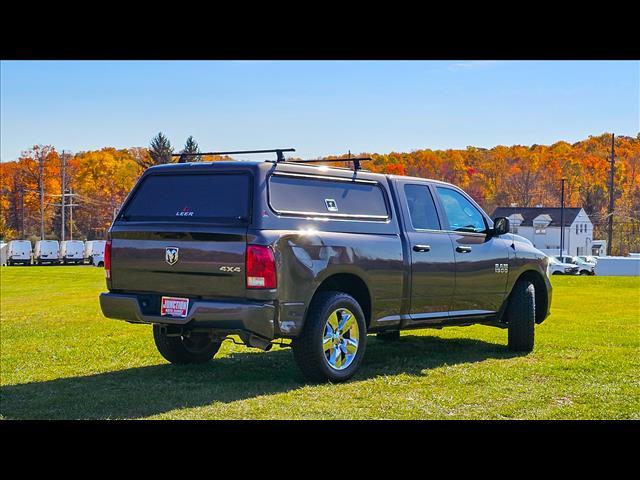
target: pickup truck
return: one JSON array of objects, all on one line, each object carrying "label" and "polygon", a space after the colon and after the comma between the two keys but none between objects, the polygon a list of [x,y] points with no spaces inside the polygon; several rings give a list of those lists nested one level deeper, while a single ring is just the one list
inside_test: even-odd
[{"label": "pickup truck", "polygon": [[595,270],[596,262],[590,262],[577,256],[557,256],[556,259],[561,262],[573,265],[576,270],[576,274],[581,275],[595,275]]},{"label": "pickup truck", "polygon": [[104,316],[151,326],[159,354],[173,364],[210,362],[227,336],[239,337],[246,346],[269,350],[274,343],[291,346],[297,364],[307,380],[339,382],[351,378],[363,361],[369,333],[389,341],[399,337],[400,330],[481,324],[508,329],[508,348],[528,352],[534,347],[534,326],[548,317],[552,295],[546,254],[508,234],[510,222],[505,217],[492,220],[474,200],[458,187],[441,181],[368,172],[355,163],[352,169],[281,160],[275,161],[244,161],[194,162],[159,165],[146,170],[128,196],[109,230],[104,259],[108,292],[99,295]]}]

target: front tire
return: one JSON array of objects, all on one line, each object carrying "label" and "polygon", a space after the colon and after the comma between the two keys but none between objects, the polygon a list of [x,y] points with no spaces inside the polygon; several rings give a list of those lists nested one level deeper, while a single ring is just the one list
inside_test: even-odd
[{"label": "front tire", "polygon": [[153,325],[153,335],[156,346],[160,354],[168,361],[174,364],[196,364],[208,362],[213,358],[218,351],[222,343],[219,339],[215,339],[206,333],[193,333],[188,336],[168,336],[165,330],[164,334],[160,325]]},{"label": "front tire", "polygon": [[508,332],[508,348],[513,351],[532,352],[534,344],[535,308],[535,287],[530,281],[524,280],[518,280],[512,291],[510,300],[507,308]]},{"label": "front tire", "polygon": [[308,380],[314,382],[343,382],[352,377],[358,369],[364,356],[367,338],[365,321],[363,312],[357,301],[346,293],[330,291],[318,293],[310,305],[303,330],[299,337],[295,338],[292,345],[294,357],[299,368]]}]

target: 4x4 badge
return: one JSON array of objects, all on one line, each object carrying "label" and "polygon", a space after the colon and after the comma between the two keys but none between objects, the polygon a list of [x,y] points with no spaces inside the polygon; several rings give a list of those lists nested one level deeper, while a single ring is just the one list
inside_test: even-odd
[{"label": "4x4 badge", "polygon": [[166,262],[170,265],[174,265],[178,260],[178,256],[179,248],[175,247],[166,247],[166,253],[165,258]]}]

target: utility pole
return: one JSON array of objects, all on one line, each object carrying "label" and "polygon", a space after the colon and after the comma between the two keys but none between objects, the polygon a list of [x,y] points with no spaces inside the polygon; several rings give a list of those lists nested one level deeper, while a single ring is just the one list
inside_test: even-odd
[{"label": "utility pole", "polygon": [[66,161],[65,152],[63,149],[61,159],[61,240],[64,241],[65,239],[65,204],[66,182]]},{"label": "utility pole", "polygon": [[44,229],[44,155],[41,150],[39,153],[39,179],[40,201],[41,225],[41,240],[44,240],[45,236]]},{"label": "utility pole", "polygon": [[70,240],[73,240],[73,207],[76,206],[73,202],[74,202],[72,189],[70,187],[69,192],[69,194],[67,194],[71,197],[70,202],[68,206],[70,211],[70,216],[69,214],[70,219],[69,232],[70,236]]},{"label": "utility pole", "polygon": [[24,186],[21,186],[20,190],[21,196],[21,234],[20,238],[24,239],[24,216],[25,218],[24,211]]},{"label": "utility pole", "polygon": [[[71,202],[69,206],[70,210],[70,224],[69,228],[70,232],[70,240],[73,240],[73,205],[74,207],[73,201],[73,197],[71,197]],[[72,195],[72,191],[73,190],[69,189],[71,195]]]},{"label": "utility pole", "polygon": [[[71,189],[64,189],[60,196],[62,201],[53,205],[62,207],[62,211],[64,212],[67,207],[70,209],[70,240],[74,239],[73,238],[73,207],[76,207],[80,205],[74,203],[73,197],[78,194],[73,193]],[[65,235],[65,221],[63,220],[62,235],[62,241],[66,240]],[[70,202],[66,205],[65,198],[70,196]],[[58,196],[57,194],[52,196]],[[63,218],[65,218],[63,213]]]},{"label": "utility pole", "polygon": [[614,142],[615,138],[614,134],[612,134],[611,139],[611,147],[610,170],[609,202],[608,215],[608,230],[607,253],[608,256],[611,256],[612,250],[613,228],[614,197],[614,183],[615,161],[615,146]]},{"label": "utility pole", "polygon": [[564,235],[565,231],[564,220],[564,190],[566,178],[561,178],[561,199],[560,224],[561,228],[560,233],[560,256],[563,256],[564,250]]},{"label": "utility pole", "polygon": [[70,210],[70,223],[69,227],[70,233],[70,240],[73,240],[73,207],[75,207],[79,206],[78,204],[74,203],[73,197],[76,196],[76,195],[70,187],[68,195],[67,193],[66,195],[72,197],[68,206]]}]

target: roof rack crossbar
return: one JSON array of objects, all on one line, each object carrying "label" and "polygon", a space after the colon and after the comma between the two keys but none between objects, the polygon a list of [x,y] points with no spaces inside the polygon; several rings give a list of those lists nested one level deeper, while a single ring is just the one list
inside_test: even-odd
[{"label": "roof rack crossbar", "polygon": [[285,148],[283,149],[275,149],[253,150],[228,151],[214,152],[181,153],[172,154],[173,157],[180,157],[179,163],[184,163],[184,161],[188,156],[225,155],[229,155],[268,153],[277,153],[277,162],[281,162],[286,161],[284,157],[283,152],[293,152],[296,150],[293,148]]},{"label": "roof rack crossbar", "polygon": [[353,162],[353,167],[354,171],[361,170],[360,161],[370,161],[373,159],[369,157],[359,157],[351,158],[326,159],[320,159],[298,160],[293,160],[287,163],[316,163],[339,162]]}]

